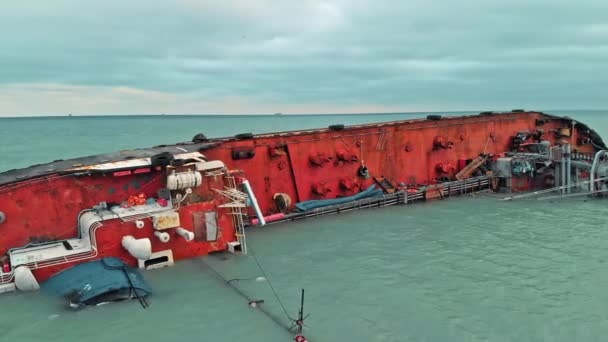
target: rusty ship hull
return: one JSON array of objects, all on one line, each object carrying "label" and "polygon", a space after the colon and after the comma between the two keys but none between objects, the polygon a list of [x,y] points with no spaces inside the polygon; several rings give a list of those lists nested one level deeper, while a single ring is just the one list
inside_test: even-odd
[{"label": "rusty ship hull", "polygon": [[[598,134],[583,123],[543,113],[516,110],[512,112],[453,117],[430,115],[426,118],[350,126],[336,125],[321,129],[257,134],[240,134],[233,137],[208,139],[202,134],[187,142],[61,161],[0,173],[0,253],[3,257],[0,284],[17,284],[23,272],[41,282],[74,265],[107,257],[116,257],[135,267],[150,268],[170,265],[176,261],[223,251],[246,253],[245,226],[292,219],[308,216],[297,204],[319,201],[335,212],[343,208],[362,207],[357,195],[374,187],[381,192],[364,203],[401,203],[442,198],[449,195],[478,190],[527,192],[553,188],[583,182],[597,176],[592,168],[595,156],[606,147]],[[575,164],[566,168],[559,158]]]}]

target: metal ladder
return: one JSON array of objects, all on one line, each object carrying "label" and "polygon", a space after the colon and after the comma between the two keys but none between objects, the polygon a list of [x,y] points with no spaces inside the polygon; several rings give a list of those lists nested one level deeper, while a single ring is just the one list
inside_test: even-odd
[{"label": "metal ladder", "polygon": [[473,160],[470,164],[466,165],[462,170],[455,175],[456,180],[462,180],[466,178],[469,178],[475,171],[487,161],[488,157],[484,156],[478,156],[477,158]]},{"label": "metal ladder", "polygon": [[225,190],[212,189],[214,190],[232,201],[218,206],[219,208],[230,208],[234,226],[235,226],[235,235],[241,247],[241,251],[243,254],[247,254],[247,248],[245,230],[245,226],[243,217],[248,215],[244,209],[247,208],[247,202],[248,196],[238,189],[235,178],[227,169],[224,173],[226,186],[225,185]]}]

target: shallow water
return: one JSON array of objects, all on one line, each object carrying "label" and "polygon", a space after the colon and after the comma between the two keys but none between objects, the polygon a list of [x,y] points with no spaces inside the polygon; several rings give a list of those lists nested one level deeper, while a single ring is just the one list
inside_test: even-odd
[{"label": "shallow water", "polygon": [[[249,250],[256,256],[291,316],[297,315],[300,288],[306,288],[306,312],[310,312],[306,334],[310,341],[603,341],[608,329],[608,286],[606,201],[569,200],[564,202],[530,201],[501,202],[492,196],[479,195],[424,204],[365,210],[248,230]],[[239,288],[253,298],[266,300],[264,307],[279,323],[258,310],[247,307],[247,301],[215,275],[210,266],[227,278],[253,278],[263,275],[252,256],[215,255],[210,257],[182,262],[172,268],[143,272],[155,292],[150,307],[144,310],[135,303],[112,304],[76,312],[67,311],[63,302],[40,293],[0,295],[0,341],[77,341],[140,340],[289,341],[291,337],[282,326],[288,322],[266,282],[238,281]],[[210,136],[230,135],[241,132],[323,126],[333,123],[372,122],[388,118],[368,116],[335,116],[316,119],[282,116],[258,118],[151,118],[1,119],[3,145],[10,147],[3,160],[13,161],[0,167],[6,169],[66,157],[186,140],[199,131],[218,132]],[[581,118],[604,136],[608,136],[608,118],[598,113],[573,113],[570,117]],[[139,134],[129,123],[146,122]],[[37,137],[35,141],[24,136],[25,128]],[[185,128],[179,132],[171,131],[177,126]],[[21,146],[14,146],[10,141],[20,141]],[[246,129],[235,129],[237,123]]]}]

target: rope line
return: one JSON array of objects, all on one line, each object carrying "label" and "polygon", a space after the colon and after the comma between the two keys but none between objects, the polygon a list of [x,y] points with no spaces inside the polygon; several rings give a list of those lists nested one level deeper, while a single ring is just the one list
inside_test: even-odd
[{"label": "rope line", "polygon": [[255,254],[251,248],[249,248],[250,252],[262,274],[265,278],[268,284],[280,305],[283,311],[283,312],[288,319],[294,321],[294,319],[288,314],[286,309],[280,298],[271,283],[270,280],[259,262]]},{"label": "rope line", "polygon": [[[213,274],[224,282],[235,291],[249,302],[254,302],[254,299],[251,298],[244,292],[236,286],[230,282],[235,279],[228,280],[220,274],[216,269],[206,262],[201,259],[200,260],[207,268],[211,270]],[[291,331],[288,326],[283,323],[280,319],[271,313],[267,311],[259,304],[256,308],[260,310],[264,314],[279,326],[285,329],[289,332]]]}]

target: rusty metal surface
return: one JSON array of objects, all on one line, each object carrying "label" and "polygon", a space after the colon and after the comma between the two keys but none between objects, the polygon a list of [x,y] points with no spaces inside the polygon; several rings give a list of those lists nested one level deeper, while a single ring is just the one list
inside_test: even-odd
[{"label": "rusty metal surface", "polygon": [[[67,170],[98,164],[121,161],[134,158],[148,158],[159,153],[166,152],[172,153],[204,151],[216,146],[224,142],[230,142],[239,141],[231,137],[213,139],[203,143],[184,142],[170,145],[141,149],[123,151],[66,160],[60,160],[49,163],[37,165],[22,169],[8,171],[0,173],[0,186],[34,178],[73,171]],[[463,117],[445,117],[438,121],[422,119],[414,119],[379,123],[345,126],[344,131],[384,127],[409,126],[421,123],[454,121],[469,118],[480,117],[494,120],[502,116],[513,115],[517,113],[496,113],[489,115],[475,115]],[[291,138],[305,135],[327,133],[333,132],[332,130],[326,128],[320,129],[293,131],[288,131],[254,135],[255,139],[272,138],[276,141],[281,139],[275,138]],[[584,124],[573,119],[561,117],[549,114],[533,112],[526,112],[525,114],[539,114],[544,117],[556,120],[566,120],[575,122],[578,130],[584,129],[591,131],[591,137],[599,148],[607,149],[602,139],[595,131]],[[412,149],[413,142],[408,142],[404,149]],[[386,145],[385,137],[381,135],[382,141],[381,148]]]},{"label": "rusty metal surface", "polygon": [[[224,141],[222,145],[204,152],[211,159],[223,160],[229,168],[243,170],[254,190],[264,213],[269,215],[278,211],[272,199],[275,193],[286,193],[297,202],[312,199],[333,198],[351,195],[359,189],[365,188],[373,183],[373,177],[383,177],[396,184],[414,185],[432,183],[442,176],[442,172],[452,172],[459,161],[475,159],[481,153],[499,154],[510,150],[512,137],[519,131],[541,128],[548,132],[571,123],[571,119],[564,119],[535,112],[511,112],[507,113],[442,118],[438,120],[410,120],[373,124],[350,126],[338,131],[324,129],[303,131],[296,134],[286,133],[259,135],[252,139],[240,141]],[[230,149],[245,146],[255,151],[255,156],[249,159],[234,160],[230,154]],[[277,145],[284,146],[284,154],[279,157],[267,150]],[[358,175],[358,170],[363,164],[368,168],[371,178],[363,178]],[[588,127],[577,123],[577,135]],[[547,139],[554,143],[559,139],[547,132]],[[586,145],[579,148],[594,151],[594,146]],[[539,126],[536,119],[551,119]],[[595,144],[601,147],[604,143],[597,137]]]}]

